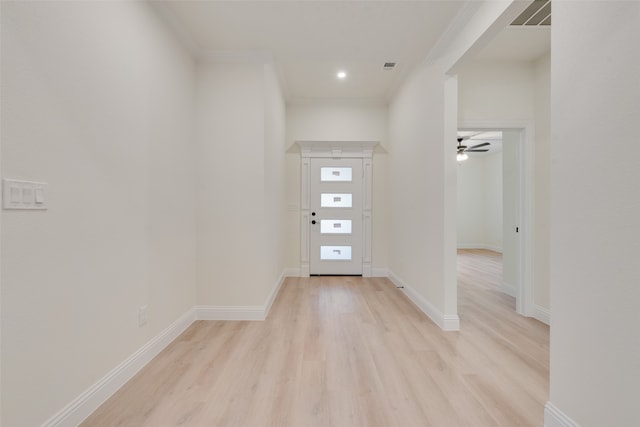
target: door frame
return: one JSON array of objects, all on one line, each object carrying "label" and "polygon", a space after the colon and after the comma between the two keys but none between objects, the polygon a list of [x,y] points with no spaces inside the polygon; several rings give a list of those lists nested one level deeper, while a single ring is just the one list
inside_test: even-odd
[{"label": "door frame", "polygon": [[533,269],[534,241],[534,125],[528,122],[481,122],[463,122],[458,124],[458,130],[500,131],[501,130],[520,131],[521,135],[519,146],[520,156],[519,172],[520,178],[519,219],[521,238],[519,243],[520,255],[518,265],[518,282],[516,292],[516,312],[522,316],[533,317],[533,293],[534,273]]},{"label": "door frame", "polygon": [[309,277],[310,269],[310,158],[319,158],[336,159],[347,158],[359,158],[363,160],[363,173],[362,206],[363,213],[362,230],[363,237],[362,248],[362,267],[363,277],[371,277],[372,273],[372,221],[372,160],[374,148],[380,142],[376,141],[296,141],[300,148],[301,156],[301,187],[300,201],[301,205],[300,212],[301,236],[300,257],[301,262],[300,269],[300,277]]}]

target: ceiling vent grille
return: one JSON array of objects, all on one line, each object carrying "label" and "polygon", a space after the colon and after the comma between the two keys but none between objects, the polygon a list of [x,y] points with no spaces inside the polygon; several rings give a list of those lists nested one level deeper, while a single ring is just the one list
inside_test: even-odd
[{"label": "ceiling vent grille", "polygon": [[546,26],[551,25],[551,0],[535,0],[510,24],[513,26]]},{"label": "ceiling vent grille", "polygon": [[385,70],[393,70],[395,68],[396,64],[395,62],[385,62],[383,68]]}]

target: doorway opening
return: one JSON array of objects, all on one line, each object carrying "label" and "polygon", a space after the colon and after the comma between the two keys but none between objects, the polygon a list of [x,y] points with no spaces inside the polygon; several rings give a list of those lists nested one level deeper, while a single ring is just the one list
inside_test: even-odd
[{"label": "doorway opening", "polygon": [[530,304],[530,265],[529,257],[531,252],[530,217],[531,204],[528,198],[530,194],[531,170],[529,162],[526,126],[514,127],[484,126],[463,126],[458,130],[459,152],[467,156],[458,156],[457,213],[457,246],[459,251],[466,251],[464,260],[473,254],[490,261],[486,268],[499,269],[498,281],[494,285],[497,290],[515,298],[515,309],[519,314],[528,316]]}]

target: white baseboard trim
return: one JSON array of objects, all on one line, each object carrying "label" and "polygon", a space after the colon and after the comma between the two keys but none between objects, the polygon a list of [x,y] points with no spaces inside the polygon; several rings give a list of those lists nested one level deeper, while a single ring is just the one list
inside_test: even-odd
[{"label": "white baseboard trim", "polygon": [[286,277],[299,277],[301,276],[300,271],[301,273],[301,269],[298,267],[288,267],[290,268],[285,268],[283,274]]},{"label": "white baseboard trim", "polygon": [[223,320],[246,321],[262,321],[266,319],[273,303],[275,300],[286,277],[291,277],[287,275],[289,269],[285,269],[276,281],[263,306],[199,306],[195,307],[196,319],[201,320]]},{"label": "white baseboard trim", "polygon": [[460,319],[458,315],[444,315],[443,318],[443,325],[441,328],[445,331],[459,331],[460,329]]},{"label": "white baseboard trim", "polygon": [[545,324],[550,325],[551,319],[551,313],[549,309],[540,306],[533,303],[531,310],[531,317],[536,319]]},{"label": "white baseboard trim", "polygon": [[283,271],[277,280],[275,285],[269,295],[265,304],[264,315],[265,320],[268,316],[273,304],[287,276],[285,271]]},{"label": "white baseboard trim", "polygon": [[362,277],[373,277],[372,274],[372,267],[370,263],[363,262],[362,269]]},{"label": "white baseboard trim", "polygon": [[504,282],[503,282],[500,287],[500,291],[515,298],[517,298],[517,290],[515,286],[511,284]]},{"label": "white baseboard trim", "polygon": [[436,324],[445,331],[458,331],[460,328],[460,323],[458,315],[445,315],[404,281],[391,271],[388,271],[388,276],[390,280],[406,294],[408,298]]},{"label": "white baseboard trim", "polygon": [[260,321],[265,319],[265,306],[196,306],[196,320],[215,320],[256,321]]},{"label": "white baseboard trim", "polygon": [[163,331],[147,343],[87,390],[75,399],[55,415],[44,423],[42,427],[56,427],[77,426],[96,410],[100,406],[183,332],[196,320],[195,310],[191,309]]},{"label": "white baseboard trim", "polygon": [[462,243],[457,245],[457,249],[484,249],[489,250],[500,253],[503,253],[503,248],[498,246],[490,245],[479,243]]},{"label": "white baseboard trim", "polygon": [[182,333],[196,320],[264,320],[268,314],[274,302],[287,275],[287,269],[280,276],[269,295],[264,306],[232,307],[208,307],[198,306],[191,309],[163,331],[148,342],[104,377],[44,423],[42,427],[65,427],[77,426],[96,410],[101,405],[124,385],[156,356]]},{"label": "white baseboard trim", "polygon": [[580,426],[569,417],[556,407],[555,407],[550,401],[546,403],[544,411],[544,427],[578,427]]},{"label": "white baseboard trim", "polygon": [[371,277],[387,277],[389,276],[389,272],[387,268],[377,268],[373,267],[371,271]]},{"label": "white baseboard trim", "polygon": [[[286,277],[309,277],[307,276],[301,276],[301,268],[290,267],[284,269],[283,275]],[[371,275],[368,277],[388,277],[388,268],[383,268],[371,267]]]}]

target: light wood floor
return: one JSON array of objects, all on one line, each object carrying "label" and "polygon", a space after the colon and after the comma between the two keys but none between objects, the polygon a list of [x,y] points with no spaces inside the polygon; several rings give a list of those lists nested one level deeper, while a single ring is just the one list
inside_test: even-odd
[{"label": "light wood floor", "polygon": [[267,320],[263,322],[199,321],[194,324],[88,419],[84,426],[289,426],[293,427],[456,426],[543,426],[543,405],[548,401],[548,326],[514,314],[514,299],[496,291],[502,270],[499,255],[488,251],[461,251],[459,255],[459,298],[460,332],[443,332],[429,320],[387,280],[382,278],[332,277],[290,278],[285,282]]}]

